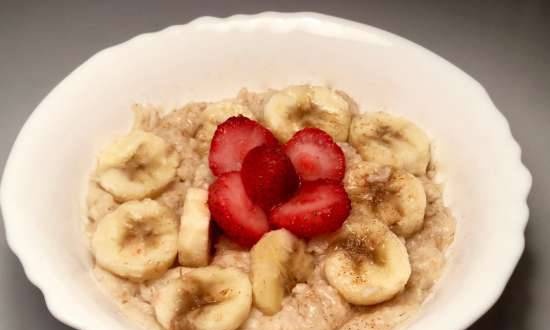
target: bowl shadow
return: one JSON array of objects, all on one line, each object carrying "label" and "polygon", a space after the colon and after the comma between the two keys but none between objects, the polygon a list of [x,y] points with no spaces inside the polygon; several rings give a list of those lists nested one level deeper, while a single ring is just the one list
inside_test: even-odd
[{"label": "bowl shadow", "polygon": [[535,266],[532,249],[529,245],[530,240],[526,237],[526,248],[517,266],[502,295],[495,305],[490,310],[471,326],[467,330],[486,330],[490,329],[509,330],[528,330],[529,328],[527,321],[529,311],[531,307],[533,294],[531,290],[529,278],[534,271]]}]

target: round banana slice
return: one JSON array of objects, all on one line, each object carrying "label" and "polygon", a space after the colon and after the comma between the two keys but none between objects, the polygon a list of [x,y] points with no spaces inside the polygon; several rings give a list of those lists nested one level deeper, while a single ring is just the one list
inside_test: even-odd
[{"label": "round banana slice", "polygon": [[270,97],[265,106],[263,119],[265,124],[278,138],[284,142],[288,141],[296,132],[306,127],[316,127],[321,129],[328,133],[337,141],[346,141],[348,137],[348,133],[352,115],[352,112],[348,103],[345,98],[333,90],[326,87],[314,86],[293,86],[276,93]]},{"label": "round banana slice", "polygon": [[193,268],[179,267],[175,267],[168,270],[161,276],[152,280],[144,281],[139,284],[139,295],[142,299],[148,303],[152,303],[153,300],[156,296],[159,290],[175,279],[177,279],[187,272],[189,272]]},{"label": "round banana slice", "polygon": [[419,128],[411,122],[403,118],[394,116],[383,112],[373,112],[355,116],[351,122],[349,140],[350,144],[356,148],[360,154],[365,160],[401,168],[415,175],[421,175],[425,174],[430,158],[430,142],[428,136]]},{"label": "round banana slice", "polygon": [[210,212],[207,205],[208,195],[208,191],[204,189],[194,188],[189,188],[186,194],[180,224],[180,228],[178,240],[178,258],[181,265],[189,267],[196,267],[207,266],[210,258],[210,244],[209,240],[210,232]]},{"label": "round banana slice", "polygon": [[115,197],[116,201],[125,201],[141,199],[155,195],[168,185],[176,177],[176,170],[179,164],[179,157],[177,153],[172,147],[159,137],[151,133],[135,130],[129,134],[116,140],[99,154],[97,173],[98,181],[101,186]]},{"label": "round banana slice", "polygon": [[392,231],[401,236],[408,237],[415,233],[422,228],[427,203],[426,196],[422,182],[415,176],[402,170],[387,166],[364,162],[357,165],[347,172],[344,181],[345,188],[356,209],[368,217],[379,219],[389,226]]},{"label": "round banana slice", "polygon": [[159,290],[153,301],[153,305],[156,317],[161,325],[168,330],[186,330],[190,329],[199,330],[235,330],[246,320],[250,312],[252,300],[252,292],[248,275],[234,268],[222,268],[215,266],[194,269],[171,281]]},{"label": "round banana slice", "polygon": [[155,201],[147,199],[142,201],[132,201],[124,203],[111,213],[105,216],[99,224],[92,238],[92,249],[97,263],[104,268],[121,277],[136,281],[142,281],[155,278],[163,274],[173,263],[177,254],[178,225],[176,217],[170,209]]},{"label": "round banana slice", "polygon": [[325,264],[324,272],[327,280],[348,302],[358,305],[373,305],[390,299],[404,288],[411,274],[411,268],[406,247],[398,237],[381,222],[377,220],[351,222],[343,228],[341,238],[337,241],[335,251],[328,255]]},{"label": "round banana slice", "polygon": [[296,283],[304,282],[313,270],[313,258],[310,254],[306,252],[306,244],[288,231],[284,229],[280,229],[266,234],[255,244],[250,253],[251,263],[251,278],[255,306],[265,314],[272,315],[281,310],[282,306],[282,301],[286,292],[290,292]]}]

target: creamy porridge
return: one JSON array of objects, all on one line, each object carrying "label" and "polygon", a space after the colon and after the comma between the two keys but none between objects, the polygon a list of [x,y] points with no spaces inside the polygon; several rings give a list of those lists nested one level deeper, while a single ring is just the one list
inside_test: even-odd
[{"label": "creamy porridge", "polygon": [[[192,103],[163,115],[160,108],[134,105],[134,125],[129,135],[120,138],[101,152],[87,192],[87,215],[86,230],[95,260],[94,275],[101,288],[113,298],[125,315],[145,329],[271,329],[276,330],[394,329],[413,316],[431,292],[445,265],[445,254],[454,237],[455,223],[451,213],[444,205],[441,188],[435,181],[437,169],[431,160],[430,142],[424,133],[409,121],[386,113],[360,113],[354,101],[344,93],[321,87],[295,86],[283,90],[258,93],[242,90],[235,99],[212,103]],[[245,140],[234,132],[246,132]]]}]

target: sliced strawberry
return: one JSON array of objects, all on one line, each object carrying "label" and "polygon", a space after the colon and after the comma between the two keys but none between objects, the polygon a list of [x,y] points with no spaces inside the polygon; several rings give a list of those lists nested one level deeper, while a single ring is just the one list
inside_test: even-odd
[{"label": "sliced strawberry", "polygon": [[328,179],[338,181],[343,179],[345,172],[345,158],[342,149],[335,143],[330,135],[319,129],[315,128],[305,128],[296,133],[285,145],[285,151],[291,160],[298,174],[302,180],[308,181],[312,181],[320,179]]},{"label": "sliced strawberry", "polygon": [[241,172],[244,187],[249,197],[258,205],[268,212],[274,206],[288,199],[296,190],[299,184],[299,179],[293,166],[292,163],[280,146],[261,145],[251,150],[246,156],[243,161]]},{"label": "sliced strawberry", "polygon": [[327,180],[316,180],[318,181],[304,182],[295,196],[285,203],[273,208],[270,213],[269,220],[272,225],[278,228],[284,228],[301,237],[306,238],[310,238],[321,234],[325,234],[337,230],[347,218],[351,209],[351,203],[341,183]]},{"label": "sliced strawberry", "polygon": [[239,172],[231,172],[220,175],[216,180],[209,188],[208,205],[212,216],[214,220],[229,238],[244,246],[249,247],[256,243],[270,228],[267,220],[267,216],[261,208],[253,203],[247,195],[244,188]]},{"label": "sliced strawberry", "polygon": [[256,122],[243,116],[237,116],[228,119],[217,127],[211,143],[209,158],[209,165],[213,173],[217,176],[227,172],[236,171],[240,170],[244,158],[251,149],[263,144],[272,145],[278,145],[278,142],[271,132]]}]

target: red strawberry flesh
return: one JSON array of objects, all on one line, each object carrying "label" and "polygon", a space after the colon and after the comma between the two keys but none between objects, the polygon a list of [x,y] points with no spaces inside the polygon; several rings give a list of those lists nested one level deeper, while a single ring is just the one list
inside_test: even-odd
[{"label": "red strawberry flesh", "polygon": [[345,157],[343,151],[334,141],[331,136],[319,129],[315,128],[306,128],[296,133],[285,145],[285,151],[292,162],[301,179],[307,181],[312,181],[320,179],[328,179],[338,181],[343,179],[345,172]]},{"label": "red strawberry flesh", "polygon": [[212,139],[209,156],[209,165],[214,175],[218,176],[224,173],[241,170],[242,161],[251,149],[264,144],[271,145],[278,145],[278,142],[271,132],[256,122],[243,116],[238,116],[230,118],[218,126]]},{"label": "red strawberry flesh", "polygon": [[349,215],[351,208],[351,203],[341,183],[327,180],[318,180],[310,182],[304,182],[294,197],[285,203],[276,207],[271,210],[269,220],[272,225],[278,228],[284,228],[301,237],[306,238],[311,238],[315,236],[332,232],[339,228]]},{"label": "red strawberry flesh", "polygon": [[239,172],[231,172],[220,175],[216,180],[209,188],[208,205],[212,216],[214,220],[229,238],[243,246],[249,247],[256,243],[269,229],[267,217],[263,210],[252,202],[246,193]]},{"label": "red strawberry flesh", "polygon": [[288,199],[296,190],[299,184],[299,179],[293,166],[291,161],[286,155],[283,149],[279,146],[262,145],[251,150],[244,159],[242,166],[241,175],[245,189],[248,195],[252,200],[266,211],[268,211],[274,206]]}]

